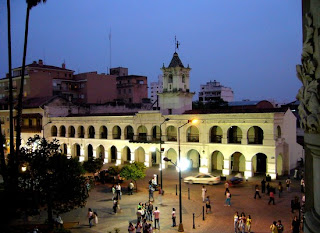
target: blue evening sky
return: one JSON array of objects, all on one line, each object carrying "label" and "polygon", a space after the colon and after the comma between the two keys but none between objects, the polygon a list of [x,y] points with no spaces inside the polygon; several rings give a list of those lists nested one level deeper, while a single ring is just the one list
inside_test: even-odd
[{"label": "blue evening sky", "polygon": [[[32,9],[30,16],[30,25],[27,64],[42,58],[49,65],[60,66],[65,60],[67,68],[80,72],[95,71],[106,72],[110,65],[109,33],[111,28],[112,38],[112,67],[120,66],[129,68],[129,74],[144,75],[148,77],[148,83],[156,81],[163,63],[168,66],[174,51],[174,35],[181,43],[178,53],[184,65],[192,68],[190,78],[191,90],[198,93],[200,85],[212,80],[220,81],[222,85],[230,87],[234,90],[236,100],[249,99],[253,100],[272,99],[279,101],[293,101],[301,85],[296,76],[295,65],[299,63],[302,46],[301,0],[203,0],[164,0],[158,1],[140,0],[48,0],[46,4],[42,4]],[[11,0],[13,67],[21,66],[22,61],[23,41],[26,4],[24,0]],[[8,70],[6,8],[6,1],[0,1],[0,77],[4,77]]]}]

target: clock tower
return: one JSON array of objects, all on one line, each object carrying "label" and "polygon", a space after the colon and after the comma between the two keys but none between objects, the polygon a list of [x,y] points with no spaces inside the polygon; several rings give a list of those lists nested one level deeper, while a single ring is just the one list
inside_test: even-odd
[{"label": "clock tower", "polygon": [[189,80],[189,75],[191,68],[187,67],[185,68],[178,55],[179,54],[175,52],[170,63],[168,67],[163,66],[161,69],[163,73],[163,93],[158,93],[159,97],[160,112],[164,115],[172,115],[170,114],[178,115],[183,113],[188,110],[192,110],[192,99],[195,93],[190,91]]}]

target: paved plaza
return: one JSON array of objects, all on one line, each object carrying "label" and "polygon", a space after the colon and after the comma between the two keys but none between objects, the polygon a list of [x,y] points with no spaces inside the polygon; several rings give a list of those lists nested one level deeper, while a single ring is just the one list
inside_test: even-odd
[{"label": "paved plaza", "polygon": [[[182,184],[183,223],[185,232],[209,232],[226,233],[233,232],[233,216],[236,211],[251,215],[252,219],[252,231],[256,233],[263,233],[270,232],[269,227],[273,221],[281,219],[285,228],[285,232],[290,232],[290,225],[294,215],[299,213],[291,214],[290,201],[296,196],[301,197],[299,181],[292,180],[292,186],[290,194],[285,189],[280,199],[277,192],[275,196],[275,201],[276,205],[268,205],[269,198],[266,194],[262,194],[262,199],[254,199],[254,188],[255,184],[260,184],[262,177],[254,177],[240,185],[230,187],[230,191],[232,195],[230,207],[224,205],[225,200],[223,183],[211,186],[206,186],[207,193],[210,197],[212,205],[212,213],[205,215],[205,220],[202,219],[202,209],[205,203],[202,203],[201,192],[202,185],[198,184]],[[159,170],[155,168],[149,168],[145,179],[138,181],[138,192],[128,196],[126,191],[128,180],[121,185],[124,187],[122,198],[120,202],[121,213],[114,214],[112,210],[112,196],[110,184],[97,184],[95,188],[91,191],[87,204],[85,208],[75,210],[61,216],[65,222],[78,222],[80,224],[71,229],[73,233],[98,232],[102,232],[106,233],[110,231],[114,232],[114,228],[119,228],[121,232],[128,232],[127,228],[130,221],[136,223],[136,214],[138,202],[148,202],[148,182],[155,173],[159,173]],[[162,205],[159,204],[159,196],[157,192],[154,193],[155,200],[153,205],[158,207],[161,213],[160,218],[161,232],[177,232],[178,228],[171,227],[172,223],[171,216],[172,207],[176,208],[177,216],[177,223],[179,223],[179,197],[176,193],[176,184],[178,184],[178,174],[175,169],[167,169],[163,171],[165,195],[162,198]],[[88,224],[87,213],[88,208],[91,208],[99,214],[99,221],[98,225],[89,228]],[[182,177],[195,174],[198,172],[185,172]],[[270,182],[273,187],[277,187],[279,180]],[[195,229],[193,229],[193,213],[195,213]],[[188,198],[188,188],[190,188],[190,201]],[[158,229],[153,232],[160,232]],[[280,180],[285,184],[284,180]]]}]

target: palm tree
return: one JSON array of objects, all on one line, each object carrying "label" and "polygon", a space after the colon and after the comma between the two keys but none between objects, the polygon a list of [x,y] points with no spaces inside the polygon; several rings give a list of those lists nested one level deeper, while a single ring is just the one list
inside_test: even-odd
[{"label": "palm tree", "polygon": [[25,35],[24,44],[23,55],[22,66],[21,79],[19,95],[18,101],[18,105],[17,110],[18,108],[17,117],[16,140],[16,157],[15,159],[17,163],[19,160],[19,150],[21,143],[21,136],[22,106],[22,102],[24,86],[25,66],[26,61],[26,57],[28,38],[29,18],[30,10],[37,5],[42,2],[45,4],[46,0],[26,0],[27,6],[26,18],[25,25]]}]

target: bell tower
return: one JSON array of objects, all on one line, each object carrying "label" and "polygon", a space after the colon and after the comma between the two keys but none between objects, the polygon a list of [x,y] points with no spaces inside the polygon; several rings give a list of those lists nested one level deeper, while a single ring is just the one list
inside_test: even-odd
[{"label": "bell tower", "polygon": [[172,114],[176,115],[181,114],[188,110],[192,110],[192,99],[195,93],[190,91],[189,80],[189,75],[191,68],[185,68],[178,55],[179,54],[175,52],[170,63],[168,67],[163,66],[161,69],[163,73],[163,93],[158,93],[159,97],[160,112],[164,115],[170,115]]}]

